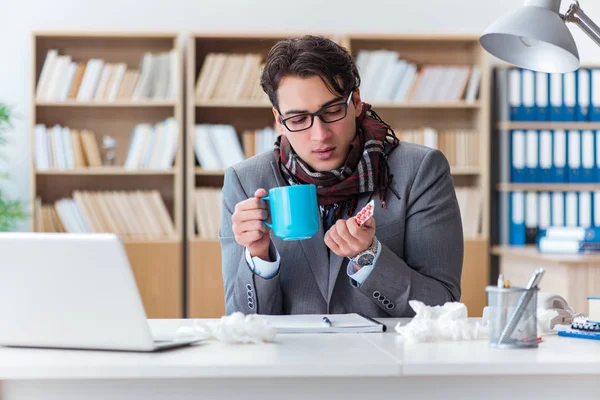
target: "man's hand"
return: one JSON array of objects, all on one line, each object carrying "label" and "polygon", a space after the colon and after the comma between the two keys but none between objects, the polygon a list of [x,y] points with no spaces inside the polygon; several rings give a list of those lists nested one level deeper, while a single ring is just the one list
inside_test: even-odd
[{"label": "man's hand", "polygon": [[353,257],[365,250],[369,247],[375,234],[375,230],[376,226],[374,218],[369,219],[362,227],[357,224],[354,218],[350,218],[346,220],[340,219],[327,232],[324,237],[325,243],[329,249],[339,256],[344,257]]},{"label": "man's hand", "polygon": [[261,188],[256,191],[253,197],[238,203],[235,208],[232,218],[232,227],[236,242],[242,246],[246,247],[252,257],[257,256],[265,261],[269,261],[269,249],[270,241],[269,228],[262,222],[269,217],[266,202],[259,199],[267,195],[267,191]]}]

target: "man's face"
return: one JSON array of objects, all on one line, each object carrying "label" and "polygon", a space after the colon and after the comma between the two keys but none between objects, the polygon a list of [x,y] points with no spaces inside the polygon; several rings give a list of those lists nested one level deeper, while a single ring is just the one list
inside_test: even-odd
[{"label": "man's face", "polygon": [[335,119],[335,113],[343,112],[343,107],[349,96],[342,97],[332,94],[318,75],[306,78],[287,77],[282,80],[278,89],[279,111],[273,109],[277,125],[282,135],[287,137],[291,145],[300,158],[316,171],[328,171],[338,168],[343,165],[349,151],[349,146],[356,133],[356,127],[355,118],[361,110],[356,108],[361,104],[359,90],[354,92],[349,103],[346,116],[338,121],[327,123],[323,122],[318,116],[314,116],[313,124],[310,128],[296,132],[289,131],[281,122],[280,118],[299,117],[287,120],[288,126],[292,128],[300,126],[312,117],[300,114],[316,112],[329,105],[337,105],[341,107],[332,107],[330,117],[324,115],[326,111],[322,114],[325,118]]}]

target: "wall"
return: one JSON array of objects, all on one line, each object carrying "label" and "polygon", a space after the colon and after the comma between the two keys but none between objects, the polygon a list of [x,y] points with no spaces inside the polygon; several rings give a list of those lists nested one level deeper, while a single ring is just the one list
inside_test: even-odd
[{"label": "wall", "polygon": [[[306,0],[302,1],[278,0],[171,0],[167,1],[109,0],[94,2],[83,0],[23,0],[19,1],[0,0],[0,37],[2,41],[0,56],[0,101],[13,105],[18,114],[11,137],[11,145],[5,151],[8,156],[6,161],[0,160],[0,170],[8,170],[13,180],[2,183],[2,188],[8,195],[29,200],[30,171],[29,166],[30,153],[31,55],[31,31],[36,30],[90,30],[94,31],[129,30],[178,31],[183,41],[190,31],[258,31],[333,32],[464,33],[479,34],[498,16],[521,5],[521,0],[494,1],[490,0],[371,0],[367,1],[345,0]],[[587,63],[600,61],[600,49],[574,27],[571,27],[579,47],[582,62]],[[581,5],[589,16],[600,22],[600,2],[583,1]],[[29,225],[24,222],[19,229],[27,229]]]}]

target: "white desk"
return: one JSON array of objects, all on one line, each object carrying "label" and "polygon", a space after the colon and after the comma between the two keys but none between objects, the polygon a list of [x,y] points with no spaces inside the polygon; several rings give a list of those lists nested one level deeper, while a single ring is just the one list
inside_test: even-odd
[{"label": "white desk", "polygon": [[[84,399],[201,399],[205,398],[274,399],[339,398],[344,399],[387,398],[424,399],[432,398],[457,399],[473,398],[512,399],[558,398],[577,395],[577,399],[600,399],[600,341],[549,337],[537,349],[517,350],[489,350],[485,341],[408,344],[392,330],[397,320],[388,320],[389,332],[384,334],[278,335],[276,343],[256,345],[227,345],[212,341],[186,348],[152,354],[112,352],[0,348],[0,400],[25,399],[65,400]],[[151,328],[158,334],[171,333],[187,321],[169,320],[151,320]]]}]

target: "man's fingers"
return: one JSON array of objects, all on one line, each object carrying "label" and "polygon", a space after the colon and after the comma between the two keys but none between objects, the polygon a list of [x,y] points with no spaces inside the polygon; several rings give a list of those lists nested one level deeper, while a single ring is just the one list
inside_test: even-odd
[{"label": "man's fingers", "polygon": [[256,209],[267,209],[267,205],[266,202],[256,197],[254,197],[240,202],[236,205],[235,210],[237,212]]},{"label": "man's fingers", "polygon": [[263,237],[265,233],[260,231],[249,231],[251,232],[246,232],[241,234],[237,236],[237,240],[240,245],[247,247],[250,245]]},{"label": "man's fingers", "polygon": [[256,190],[254,194],[255,197],[263,197],[267,196],[267,191],[265,189],[261,188],[260,188]]},{"label": "man's fingers", "polygon": [[375,228],[376,226],[375,217],[374,219],[373,217],[368,220],[367,220],[363,226],[363,227],[370,228]]},{"label": "man's fingers", "polygon": [[325,243],[336,255],[339,250],[339,246],[332,238],[330,232],[327,232],[325,236]]},{"label": "man's fingers", "polygon": [[236,226],[236,231],[240,234],[247,232],[258,231],[265,232],[269,229],[268,228],[262,221],[258,220],[252,220],[250,221],[246,221],[241,223]]}]

